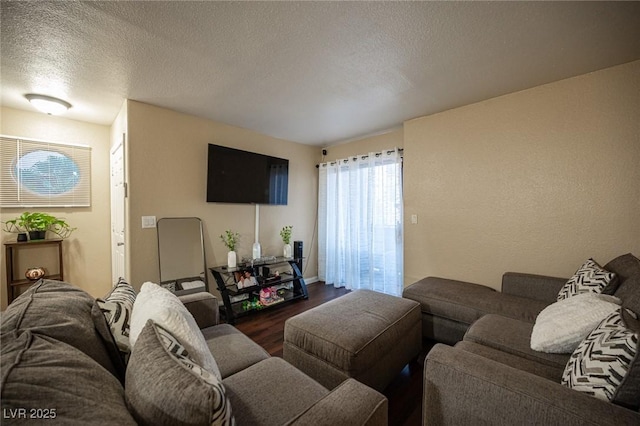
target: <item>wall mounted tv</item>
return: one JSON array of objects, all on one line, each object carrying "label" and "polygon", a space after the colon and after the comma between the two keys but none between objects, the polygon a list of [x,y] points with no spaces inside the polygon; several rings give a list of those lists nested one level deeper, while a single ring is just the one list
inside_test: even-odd
[{"label": "wall mounted tv", "polygon": [[269,205],[286,205],[288,201],[288,172],[289,160],[216,145],[208,144],[208,153],[207,194],[207,202],[264,204]]}]

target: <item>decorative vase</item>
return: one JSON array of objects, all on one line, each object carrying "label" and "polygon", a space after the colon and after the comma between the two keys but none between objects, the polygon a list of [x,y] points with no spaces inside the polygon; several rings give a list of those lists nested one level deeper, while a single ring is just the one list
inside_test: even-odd
[{"label": "decorative vase", "polygon": [[34,267],[36,268],[31,268],[27,269],[25,273],[25,277],[30,280],[35,281],[41,278],[45,275],[45,271],[44,268],[40,267]]},{"label": "decorative vase", "polygon": [[260,259],[261,257],[261,247],[260,243],[256,241],[253,245],[252,250],[252,258],[253,260]]},{"label": "decorative vase", "polygon": [[237,256],[235,251],[230,251],[228,252],[227,261],[227,266],[230,268],[235,268],[237,265]]},{"label": "decorative vase", "polygon": [[17,242],[24,242],[28,241],[28,238],[26,233],[19,233],[17,236]]},{"label": "decorative vase", "polygon": [[284,244],[283,252],[283,256],[286,258],[291,258],[292,256],[292,246],[289,244]]}]

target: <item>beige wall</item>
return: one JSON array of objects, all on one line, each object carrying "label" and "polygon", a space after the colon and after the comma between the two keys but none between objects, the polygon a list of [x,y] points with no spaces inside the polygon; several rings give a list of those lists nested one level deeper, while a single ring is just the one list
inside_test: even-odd
[{"label": "beige wall", "polygon": [[[589,256],[604,264],[615,256],[629,252],[640,254],[640,61],[553,83],[456,109],[406,122],[404,127],[405,187],[405,285],[430,274],[472,281],[499,288],[501,273],[509,270],[569,277]],[[411,214],[418,214],[419,223],[411,226],[408,219]]]},{"label": "beige wall", "polygon": [[[73,283],[95,296],[101,296],[110,289],[111,262],[109,246],[110,191],[109,184],[109,127],[50,116],[40,113],[4,108],[1,109],[0,134],[57,142],[87,145],[92,147],[92,166],[91,207],[79,208],[64,208],[30,209],[45,212],[65,218],[70,225],[79,228],[64,243],[64,255],[65,281]],[[0,220],[4,221],[14,218],[27,209],[3,208],[0,211]],[[3,251],[2,262],[1,305],[3,310],[7,303],[6,291],[5,260]],[[2,241],[15,240],[15,234],[2,234]]]},{"label": "beige wall", "polygon": [[158,219],[165,217],[196,216],[203,220],[205,235],[205,246],[208,266],[226,264],[227,251],[218,236],[228,229],[240,232],[241,240],[238,251],[240,256],[250,255],[254,237],[255,209],[253,205],[206,203],[207,144],[212,143],[284,158],[290,159],[289,193],[288,206],[260,206],[260,239],[263,255],[280,254],[283,246],[278,232],[284,225],[293,225],[293,239],[304,241],[308,267],[304,276],[308,278],[317,276],[317,245],[313,236],[317,205],[317,172],[315,165],[318,159],[318,148],[273,138],[243,129],[207,120],[142,103],[128,101],[129,204],[129,239],[130,281],[137,288],[146,280],[159,280],[156,229],[141,229],[141,215],[153,215]]},{"label": "beige wall", "polygon": [[[430,274],[480,282],[499,289],[500,275],[506,270],[569,276],[588,256],[604,263],[620,253],[640,253],[640,124],[640,60],[636,62],[569,79],[406,122],[403,129],[329,147],[326,161],[397,146],[405,149],[404,183],[405,215],[405,285]],[[146,280],[158,280],[156,229],[141,229],[141,216],[199,216],[204,222],[208,266],[226,263],[226,250],[218,237],[226,228],[241,232],[240,256],[249,255],[253,241],[255,206],[205,203],[206,149],[208,142],[290,159],[289,206],[261,206],[260,239],[265,255],[281,251],[279,231],[283,225],[294,225],[293,239],[305,241],[306,278],[317,276],[317,257],[314,230],[317,201],[317,172],[314,165],[321,160],[320,149],[265,136],[250,131],[129,100],[111,128],[2,107],[0,134],[92,145],[92,207],[50,210],[79,228],[66,243],[65,278],[98,297],[108,291],[111,282],[109,184],[109,146],[127,132],[130,196],[128,203],[128,277],[137,288]],[[1,209],[0,221],[17,217],[21,209]],[[2,272],[1,305],[6,306],[6,281]],[[418,214],[418,225],[409,224],[410,214]],[[16,237],[4,234],[3,241]]]},{"label": "beige wall", "polygon": [[385,149],[389,149],[397,147],[402,149],[404,142],[404,130],[402,127],[384,133],[326,147],[327,154],[324,158],[324,162],[346,158],[354,155],[365,154],[369,152],[377,152]]}]

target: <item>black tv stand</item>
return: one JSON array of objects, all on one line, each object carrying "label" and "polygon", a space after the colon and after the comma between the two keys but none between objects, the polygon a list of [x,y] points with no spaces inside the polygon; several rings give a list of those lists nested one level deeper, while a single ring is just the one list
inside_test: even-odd
[{"label": "black tv stand", "polygon": [[[209,268],[215,280],[223,302],[220,308],[220,312],[228,324],[234,324],[238,318],[267,309],[271,309],[292,301],[300,299],[308,299],[308,291],[299,266],[303,260],[298,258],[273,257],[240,264],[232,269],[225,265]],[[277,287],[278,300],[266,305],[256,304],[261,290],[267,287]],[[256,285],[244,288],[239,288],[235,275],[249,270],[256,279]],[[286,268],[278,276],[274,276],[272,270]],[[268,269],[269,273],[265,273]]]}]

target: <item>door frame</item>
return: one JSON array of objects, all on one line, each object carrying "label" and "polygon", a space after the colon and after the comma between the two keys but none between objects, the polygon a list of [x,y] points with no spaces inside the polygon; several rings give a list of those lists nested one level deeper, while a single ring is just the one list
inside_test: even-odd
[{"label": "door frame", "polygon": [[[127,175],[126,162],[126,134],[122,132],[122,138],[120,142],[113,146],[110,152],[110,181],[111,203],[111,259],[112,285],[116,285],[120,277],[127,279],[127,225],[126,200],[128,196],[128,192],[126,176]],[[121,153],[122,171],[122,190],[116,188],[117,183],[115,182],[114,171],[115,157]],[[119,216],[122,221],[122,229],[121,233],[116,232],[117,220]],[[121,258],[121,265],[117,262]]]}]

